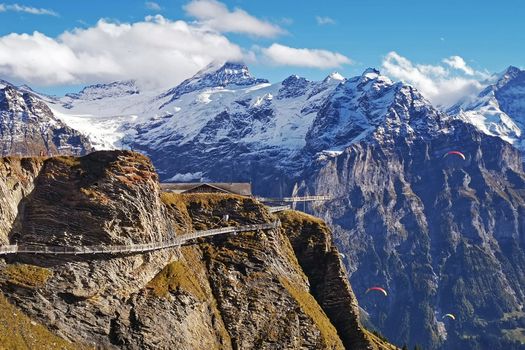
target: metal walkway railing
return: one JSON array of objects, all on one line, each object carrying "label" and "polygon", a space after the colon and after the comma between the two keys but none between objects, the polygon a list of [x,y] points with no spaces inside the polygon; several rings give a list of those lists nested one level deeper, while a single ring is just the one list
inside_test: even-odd
[{"label": "metal walkway railing", "polygon": [[145,252],[158,250],[180,246],[188,241],[203,237],[207,237],[221,234],[232,233],[236,234],[242,232],[262,230],[274,229],[280,226],[280,222],[276,221],[272,223],[246,225],[237,227],[227,227],[215,229],[198,231],[191,233],[177,236],[170,240],[166,241],[152,243],[123,245],[105,245],[83,246],[48,246],[26,245],[16,245],[0,246],[0,255],[13,254],[54,254],[58,255],[103,254],[134,253],[132,252]]},{"label": "metal walkway railing", "polygon": [[271,213],[279,212],[282,211],[291,209],[291,206],[289,205],[285,205],[283,206],[267,206],[267,210]]},{"label": "metal walkway railing", "polygon": [[330,196],[321,195],[318,195],[314,196],[295,196],[291,197],[275,198],[259,197],[255,197],[258,201],[263,202],[298,202],[319,201],[326,201],[332,199]]}]

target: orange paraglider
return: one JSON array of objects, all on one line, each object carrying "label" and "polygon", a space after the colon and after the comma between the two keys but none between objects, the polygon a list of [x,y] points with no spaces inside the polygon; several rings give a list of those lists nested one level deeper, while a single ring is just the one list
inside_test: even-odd
[{"label": "orange paraglider", "polygon": [[380,287],[374,286],[375,287],[371,287],[366,290],[365,294],[367,294],[371,291],[377,291],[381,292],[386,296],[388,295],[386,290]]},{"label": "orange paraglider", "polygon": [[458,151],[453,150],[455,151],[450,151],[445,154],[444,157],[447,157],[449,155],[456,155],[460,157],[464,160],[466,160],[466,158],[465,156],[462,152]]}]

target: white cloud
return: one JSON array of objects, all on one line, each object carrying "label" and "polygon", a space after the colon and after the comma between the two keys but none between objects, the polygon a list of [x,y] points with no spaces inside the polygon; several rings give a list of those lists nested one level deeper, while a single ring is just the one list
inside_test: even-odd
[{"label": "white cloud", "polygon": [[451,56],[451,57],[443,59],[443,62],[453,68],[458,69],[462,71],[466,74],[471,76],[475,74],[474,69],[468,66],[467,65],[463,58],[459,56]]},{"label": "white cloud", "polygon": [[187,172],[189,173],[178,173],[176,174],[172,177],[165,181],[183,182],[198,181],[202,181],[206,179],[203,177],[204,173],[202,172],[197,172],[193,173]]},{"label": "white cloud", "polygon": [[294,48],[275,43],[270,46],[271,47],[261,49],[264,58],[266,58],[271,64],[282,65],[304,67],[325,69],[329,68],[333,68],[352,63],[349,58],[337,52],[328,51],[328,50],[300,48]]},{"label": "white cloud", "polygon": [[0,12],[5,12],[9,11],[26,13],[36,15],[42,15],[59,16],[58,13],[52,10],[43,8],[37,8],[29,6],[21,5],[14,3],[16,4],[7,4],[1,3],[0,6]]},{"label": "white cloud", "polygon": [[336,22],[333,18],[326,16],[316,16],[316,20],[318,25],[322,25],[335,24]]},{"label": "white cloud", "polygon": [[162,9],[162,8],[158,3],[151,1],[146,1],[145,4],[146,8],[153,11],[161,11]]},{"label": "white cloud", "polygon": [[280,27],[267,21],[261,20],[251,15],[242,9],[236,8],[231,12],[227,6],[220,2],[215,0],[193,0],[183,7],[187,14],[195,18],[201,23],[211,28],[220,32],[231,32],[245,34],[262,37],[274,37],[285,32]]},{"label": "white cloud", "polygon": [[440,65],[428,65],[416,64],[395,52],[389,52],[382,62],[382,67],[385,74],[410,84],[417,88],[426,97],[436,104],[439,105],[449,106],[458,101],[460,98],[478,93],[484,86],[483,82],[487,77],[486,73],[477,71],[467,65],[461,56],[453,56],[443,60],[446,66]]},{"label": "white cloud", "polygon": [[79,84],[133,78],[152,87],[166,87],[175,85],[193,74],[213,60],[240,60],[244,56],[241,48],[219,33],[180,21],[170,21],[159,15],[135,23],[112,23],[102,19],[93,27],[65,32],[55,39],[38,32],[31,34],[10,34],[0,37],[0,76],[18,81],[38,85]]}]

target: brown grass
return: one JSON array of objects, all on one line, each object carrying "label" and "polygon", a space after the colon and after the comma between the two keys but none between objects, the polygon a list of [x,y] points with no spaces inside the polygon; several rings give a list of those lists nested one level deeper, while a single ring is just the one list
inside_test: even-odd
[{"label": "brown grass", "polygon": [[78,157],[70,156],[56,156],[58,157],[48,158],[50,159],[64,164],[72,168],[80,166],[80,160]]},{"label": "brown grass", "polygon": [[278,277],[281,283],[290,294],[297,302],[301,308],[312,320],[316,325],[320,332],[326,347],[331,349],[340,348],[341,344],[340,339],[335,328],[330,321],[313,296],[308,291],[298,288],[289,280],[283,277]]},{"label": "brown grass", "polygon": [[291,223],[294,222],[302,224],[307,223],[316,223],[320,225],[324,225],[324,221],[323,220],[319,218],[299,211],[289,210],[284,210],[286,211],[279,212],[278,215],[281,220],[282,221],[286,221]]},{"label": "brown grass", "polygon": [[22,264],[9,264],[1,273],[9,283],[22,287],[34,289],[44,287],[48,280],[52,275],[52,271],[48,269],[41,267],[32,265]]},{"label": "brown grass", "polygon": [[381,350],[399,350],[399,348],[392,344],[382,339],[368,330],[364,329],[365,336],[375,345]]},{"label": "brown grass", "polygon": [[150,281],[147,286],[157,297],[164,298],[171,292],[178,292],[183,291],[190,294],[200,301],[206,300],[205,293],[201,287],[199,282],[196,277],[192,273],[190,268],[180,261],[176,261],[169,264]]}]

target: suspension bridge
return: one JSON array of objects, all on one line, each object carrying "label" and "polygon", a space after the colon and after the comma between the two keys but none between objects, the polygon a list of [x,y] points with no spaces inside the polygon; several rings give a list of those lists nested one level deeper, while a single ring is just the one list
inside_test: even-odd
[{"label": "suspension bridge", "polygon": [[280,225],[280,221],[276,221],[272,223],[255,224],[232,227],[226,227],[208,230],[203,230],[177,236],[169,240],[158,242],[139,244],[117,245],[68,246],[25,245],[12,245],[0,246],[0,255],[15,254],[40,254],[63,255],[82,255],[139,253],[160,250],[169,248],[178,247],[192,240],[200,238],[213,236],[230,233],[236,234],[244,232],[277,229]]}]

